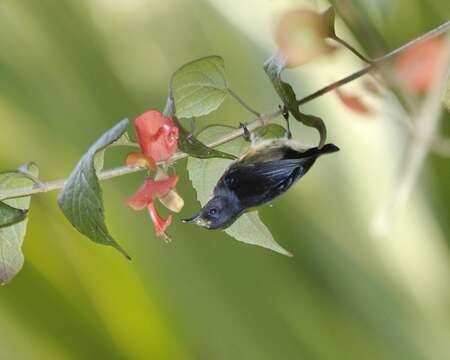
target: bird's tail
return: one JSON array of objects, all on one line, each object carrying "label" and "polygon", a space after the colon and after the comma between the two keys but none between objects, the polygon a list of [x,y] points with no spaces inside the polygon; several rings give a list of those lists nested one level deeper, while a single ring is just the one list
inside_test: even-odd
[{"label": "bird's tail", "polygon": [[338,151],[340,150],[337,146],[331,143],[327,143],[329,144],[325,144],[321,149],[317,149],[317,151],[319,154],[320,155],[337,152]]},{"label": "bird's tail", "polygon": [[339,151],[339,148],[335,145],[331,143],[327,144],[326,144],[321,148],[320,149],[317,147],[311,148],[302,153],[301,154],[300,158],[314,158],[314,159],[324,154],[334,153],[335,152]]}]

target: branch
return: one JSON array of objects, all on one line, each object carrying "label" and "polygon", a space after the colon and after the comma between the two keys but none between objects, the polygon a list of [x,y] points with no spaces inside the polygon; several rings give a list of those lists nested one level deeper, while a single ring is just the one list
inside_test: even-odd
[{"label": "branch", "polygon": [[[450,29],[450,20],[432,30],[391,51],[383,56],[376,59],[369,65],[315,92],[297,101],[299,106],[309,102],[339,87],[363,76],[371,71],[376,69],[378,65],[392,59],[404,51],[418,43],[437,36],[445,32]],[[61,179],[53,181],[40,183],[33,186],[18,188],[6,191],[0,193],[0,200],[27,196],[39,193],[43,193],[60,189],[64,187],[66,179]],[[122,166],[103,171],[98,176],[100,180],[104,180],[142,171],[140,167],[134,167]],[[277,118],[283,111],[277,110],[271,113],[258,116],[247,124],[247,128],[251,131],[263,126]],[[233,140],[243,135],[243,128],[238,128],[207,144],[210,147],[215,147]],[[186,153],[177,152],[169,161],[169,163],[174,163],[188,156]]]}]

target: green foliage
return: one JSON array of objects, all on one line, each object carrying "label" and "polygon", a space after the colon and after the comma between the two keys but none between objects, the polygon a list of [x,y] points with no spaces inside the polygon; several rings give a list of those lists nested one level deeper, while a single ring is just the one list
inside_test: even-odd
[{"label": "green foliage", "polygon": [[[119,146],[125,146],[136,147],[140,148],[138,144],[131,141],[127,132],[125,132],[121,137],[108,146],[108,148]],[[98,174],[103,168],[104,166],[104,158],[106,150],[106,148],[104,149],[99,151],[95,154],[94,159],[94,166]]]},{"label": "green foliage", "polygon": [[[30,197],[23,197],[21,198],[9,199],[1,202],[0,213],[1,222],[3,226],[0,229],[0,284],[3,285],[9,282],[21,269],[23,265],[24,259],[21,248],[26,232],[28,220],[26,217],[30,204]],[[38,168],[33,164],[27,164],[17,171],[7,172],[0,174],[0,191],[10,190],[16,188],[30,186],[36,181],[30,179],[30,174],[33,178],[38,176]],[[8,226],[8,220],[10,221]]]},{"label": "green foliage", "polygon": [[11,225],[21,221],[25,219],[26,217],[27,212],[26,210],[18,209],[8,205],[4,202],[0,202],[0,228],[2,227]]},{"label": "green foliage", "polygon": [[190,118],[205,115],[217,109],[223,102],[228,92],[225,75],[224,62],[222,58],[218,56],[210,56],[187,63],[176,71],[173,75],[171,82],[171,87],[176,108],[176,113],[179,118]]},{"label": "green foliage", "polygon": [[316,128],[320,135],[319,147],[323,146],[326,140],[326,128],[323,120],[315,116],[304,114],[300,112],[295,93],[292,87],[281,79],[281,73],[285,67],[285,62],[281,54],[278,53],[267,60],[264,66],[264,70],[271,81],[276,91],[289,112],[293,115],[295,119],[307,126]]},{"label": "green foliage", "polygon": [[207,158],[214,158],[235,159],[234,156],[209,147],[200,141],[191,133],[185,129],[176,116],[176,112],[175,105],[173,98],[173,92],[170,87],[169,93],[165,107],[164,112],[163,112],[165,116],[171,117],[173,121],[177,124],[179,131],[178,148],[183,152],[193,157],[206,159]]},{"label": "green foliage", "polygon": [[92,145],[88,151],[81,159],[69,177],[63,189],[58,196],[58,203],[65,216],[78,231],[86,236],[91,240],[97,243],[114,247],[123,254],[126,258],[131,259],[125,251],[111,236],[108,231],[105,223],[102,193],[94,164],[94,160],[96,155],[121,138],[124,134],[128,125],[128,120],[124,119],[112,128],[106,132]]},{"label": "green foliage", "polygon": [[177,123],[179,130],[179,137],[178,146],[180,150],[188,154],[193,157],[203,159],[219,158],[233,160],[237,158],[234,155],[208,147],[204,143],[197,139],[194,135],[190,133],[178,122]]},{"label": "green foliage", "polygon": [[[244,213],[238,220],[225,230],[226,233],[239,241],[250,244],[261,246],[275,251],[285,255],[290,255],[290,253],[280,246],[274,239],[267,227],[262,223],[256,211]],[[217,182],[230,163],[230,160],[221,159],[209,160],[189,158],[187,167],[191,181],[197,193],[197,197],[203,207],[208,200]],[[224,151],[239,156],[247,150],[250,145],[241,137],[218,147]],[[229,127],[219,126],[213,126],[205,129],[199,136],[200,140],[206,142],[215,139],[229,131]]]}]

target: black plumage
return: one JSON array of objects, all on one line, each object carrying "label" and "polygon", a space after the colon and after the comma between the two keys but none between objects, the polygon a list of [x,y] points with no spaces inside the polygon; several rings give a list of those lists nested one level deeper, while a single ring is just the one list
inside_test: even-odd
[{"label": "black plumage", "polygon": [[264,204],[272,200],[288,190],[296,181],[306,174],[319,156],[338,151],[338,147],[333,144],[326,144],[320,149],[316,147],[306,149],[302,148],[295,141],[288,139],[278,139],[261,142],[255,146],[251,147],[249,151],[230,165],[219,180],[213,191],[213,196],[197,215],[184,221],[190,223],[194,223],[209,229],[225,228],[232,224],[241,214],[247,210]]}]

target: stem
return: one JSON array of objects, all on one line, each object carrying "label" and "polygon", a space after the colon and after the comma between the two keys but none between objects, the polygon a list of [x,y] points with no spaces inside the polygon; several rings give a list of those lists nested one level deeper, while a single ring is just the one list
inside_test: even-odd
[{"label": "stem", "polygon": [[259,117],[261,114],[250,106],[242,99],[232,90],[229,88],[227,89],[230,95],[238,102],[247,110],[255,115]]},{"label": "stem", "polygon": [[[450,29],[450,20],[432,30],[395,49],[381,57],[376,59],[369,65],[355,72],[350,75],[330,84],[303,98],[298,100],[297,104],[300,106],[317,98],[372,71],[380,64],[393,58],[407,49],[418,43],[439,35]],[[45,182],[28,187],[18,188],[0,192],[0,200],[21,197],[61,189],[65,186],[66,179],[54,180],[56,181]],[[254,120],[247,123],[247,128],[251,131],[263,126],[272,121],[282,113],[282,110],[276,110],[269,114],[260,114],[243,102],[234,92],[229,89],[230,94],[249,111],[258,116]],[[138,167],[134,167],[122,166],[103,171],[98,176],[100,180],[105,180],[137,172],[144,170]],[[215,147],[242,136],[244,132],[242,128],[238,128],[207,144],[210,147]],[[187,157],[186,153],[176,152],[168,162],[173,163]]]},{"label": "stem", "polygon": [[369,64],[371,64],[374,62],[363,55],[351,45],[344,40],[335,35],[335,36],[331,38],[345,47],[349,50],[359,58],[363,61]]}]

